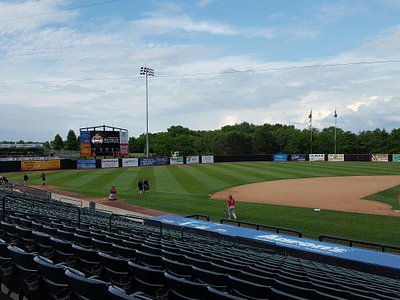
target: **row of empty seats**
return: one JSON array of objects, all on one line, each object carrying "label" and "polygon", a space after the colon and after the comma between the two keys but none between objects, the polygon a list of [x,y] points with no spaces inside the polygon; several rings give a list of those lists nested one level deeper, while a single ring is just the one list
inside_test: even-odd
[{"label": "row of empty seats", "polygon": [[51,205],[40,204],[40,210],[10,204],[3,214],[3,220],[0,224],[0,279],[10,292],[32,299],[219,299],[400,299],[400,281],[384,277],[294,257],[279,255],[270,250],[254,248],[187,233],[183,236],[180,232],[164,229],[161,233],[158,228],[127,220],[118,220],[119,224],[111,228],[105,224],[109,221],[100,213],[93,211],[88,219],[77,225],[75,219],[68,220],[65,216],[66,207],[61,209],[62,213]]}]

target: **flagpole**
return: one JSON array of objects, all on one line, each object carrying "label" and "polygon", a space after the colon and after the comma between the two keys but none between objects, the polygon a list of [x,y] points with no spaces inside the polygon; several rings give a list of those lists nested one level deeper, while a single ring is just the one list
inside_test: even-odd
[{"label": "flagpole", "polygon": [[310,154],[314,153],[313,152],[313,131],[312,120],[311,118],[310,131],[310,137],[311,145]]}]

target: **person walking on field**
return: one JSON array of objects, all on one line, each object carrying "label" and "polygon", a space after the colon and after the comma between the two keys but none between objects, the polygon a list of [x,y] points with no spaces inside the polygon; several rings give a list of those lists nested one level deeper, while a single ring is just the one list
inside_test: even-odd
[{"label": "person walking on field", "polygon": [[29,177],[28,177],[27,173],[24,173],[23,178],[24,185],[25,184],[29,183],[28,182]]},{"label": "person walking on field", "polygon": [[228,198],[227,205],[225,210],[227,211],[229,220],[233,217],[233,218],[236,222],[235,205],[235,201],[231,194],[230,196],[229,194]]},{"label": "person walking on field", "polygon": [[138,180],[138,185],[139,195],[142,195],[144,187],[144,183],[141,177],[139,181]]}]

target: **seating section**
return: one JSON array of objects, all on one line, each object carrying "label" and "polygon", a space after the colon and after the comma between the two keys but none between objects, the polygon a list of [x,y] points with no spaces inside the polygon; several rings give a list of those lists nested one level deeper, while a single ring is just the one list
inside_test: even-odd
[{"label": "seating section", "polygon": [[163,229],[121,217],[110,218],[109,214],[92,210],[82,210],[72,205],[64,205],[49,200],[37,199],[29,195],[0,191],[0,196],[3,200],[1,212],[0,235],[0,279],[3,291],[29,299],[258,299],[400,299],[400,280],[389,278],[295,257],[279,255],[271,250],[256,248],[202,236]]}]

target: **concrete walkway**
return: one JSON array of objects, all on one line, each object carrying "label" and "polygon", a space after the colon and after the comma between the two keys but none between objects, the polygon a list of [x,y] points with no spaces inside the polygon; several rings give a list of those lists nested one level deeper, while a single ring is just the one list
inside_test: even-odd
[{"label": "concrete walkway", "polygon": [[96,209],[107,211],[109,211],[115,214],[124,215],[133,215],[145,218],[151,217],[150,215],[142,214],[144,213],[133,212],[129,210],[124,209],[111,206],[97,203],[81,199],[63,195],[52,192],[52,199],[61,201],[67,203],[73,204],[78,206],[79,207],[90,207],[90,203],[94,203]]}]

